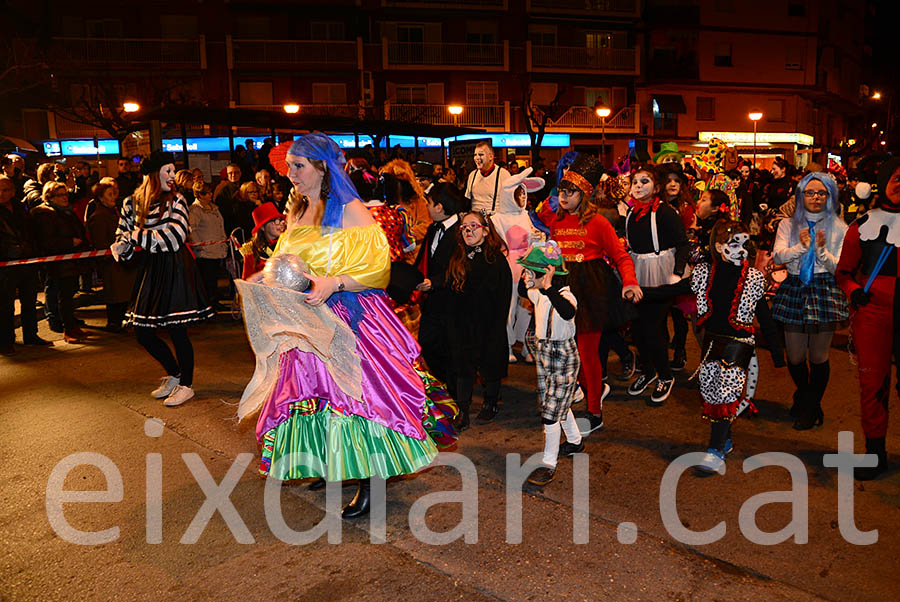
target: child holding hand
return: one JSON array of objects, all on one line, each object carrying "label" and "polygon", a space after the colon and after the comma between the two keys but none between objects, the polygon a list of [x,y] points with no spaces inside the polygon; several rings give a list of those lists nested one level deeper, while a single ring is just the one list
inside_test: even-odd
[{"label": "child holding hand", "polygon": [[[525,267],[524,278],[519,284],[519,294],[533,302],[535,314],[535,339],[534,344],[538,386],[544,435],[544,450],[542,464],[529,476],[528,482],[543,487],[554,479],[558,455],[569,456],[583,451],[584,445],[576,420],[571,410],[581,363],[575,338],[575,317],[577,301],[566,282],[567,275],[561,251],[555,240],[534,245],[526,256],[517,261]],[[566,436],[566,443],[560,444],[562,430]]]}]

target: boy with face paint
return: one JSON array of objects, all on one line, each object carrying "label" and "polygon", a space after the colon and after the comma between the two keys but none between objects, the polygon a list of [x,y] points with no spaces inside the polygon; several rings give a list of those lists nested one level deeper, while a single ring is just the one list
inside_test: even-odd
[{"label": "boy with face paint", "polygon": [[[889,418],[888,411],[892,357],[896,367],[900,360],[900,158],[892,158],[879,168],[877,183],[880,204],[851,224],[846,234],[836,273],[837,283],[849,298],[855,311],[851,314],[851,331],[855,344],[858,363],[862,428],[866,438],[866,453],[875,455],[878,461],[875,466],[855,469],[856,480],[871,480],[885,472],[888,466],[885,442]],[[898,374],[897,389],[900,394],[900,374]]]},{"label": "boy with face paint", "polygon": [[711,422],[711,431],[707,453],[698,467],[703,472],[723,472],[726,454],[732,451],[731,424],[741,410],[742,403],[747,404],[748,369],[755,350],[754,317],[758,319],[770,348],[775,367],[784,367],[783,351],[777,329],[764,298],[765,279],[762,273],[749,265],[749,234],[745,226],[737,222],[721,221],[713,228],[710,244],[713,260],[711,264],[701,263],[696,266],[691,277],[691,288],[696,296],[698,325],[704,328],[701,352],[702,361],[697,371],[703,403],[703,418]]}]

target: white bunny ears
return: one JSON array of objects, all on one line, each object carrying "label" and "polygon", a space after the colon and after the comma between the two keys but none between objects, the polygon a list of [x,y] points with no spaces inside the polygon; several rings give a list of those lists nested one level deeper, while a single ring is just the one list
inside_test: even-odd
[{"label": "white bunny ears", "polygon": [[504,191],[513,191],[523,185],[528,193],[536,192],[545,187],[545,181],[539,177],[528,177],[533,171],[533,167],[528,167],[515,175],[513,175],[504,181],[503,186]]}]

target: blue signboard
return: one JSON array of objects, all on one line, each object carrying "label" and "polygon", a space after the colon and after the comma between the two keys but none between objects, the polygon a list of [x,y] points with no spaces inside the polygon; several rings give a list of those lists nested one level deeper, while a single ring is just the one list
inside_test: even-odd
[{"label": "blue signboard", "polygon": [[[459,136],[459,141],[490,138],[494,146],[498,148],[521,147],[531,147],[531,141],[527,133],[492,133],[488,134],[474,134]],[[229,137],[187,137],[188,152],[220,152],[229,150]],[[407,135],[392,135],[381,140],[381,148],[391,148],[398,145],[402,148],[416,148],[416,137]],[[544,136],[542,144],[543,148],[564,148],[571,145],[570,134],[559,134],[549,133]],[[348,149],[357,147],[357,137],[352,134],[328,134],[340,147]],[[418,148],[440,148],[442,144],[441,138],[420,136],[418,140]],[[182,152],[182,140],[178,138],[167,138],[162,140],[164,150],[170,152]],[[235,146],[242,144],[248,138],[253,140],[258,149],[268,136],[235,137]],[[373,147],[373,139],[367,135],[359,135],[359,147]],[[457,137],[450,137],[445,142],[456,141]]]},{"label": "blue signboard", "polygon": [[60,142],[56,141],[45,141],[43,144],[44,154],[49,157],[61,156],[62,152],[61,151]]},{"label": "blue signboard", "polygon": [[48,150],[55,151],[59,150],[63,156],[113,155],[120,155],[119,142],[114,139],[101,139],[96,141],[96,147],[93,140],[71,140],[49,141],[44,143],[45,153],[49,156],[59,156],[57,155],[51,155]]}]

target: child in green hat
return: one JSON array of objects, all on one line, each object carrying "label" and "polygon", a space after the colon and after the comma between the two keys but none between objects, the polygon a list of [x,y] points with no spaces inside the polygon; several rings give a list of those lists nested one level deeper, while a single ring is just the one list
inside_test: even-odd
[{"label": "child in green hat", "polygon": [[[527,255],[517,261],[525,267],[524,278],[519,284],[519,294],[529,299],[534,305],[535,327],[534,344],[538,386],[545,442],[542,463],[529,477],[528,482],[542,487],[552,481],[555,475],[558,456],[570,456],[584,450],[584,444],[571,408],[577,384],[580,360],[575,338],[575,317],[577,302],[566,282],[567,273],[559,245],[553,240],[531,246]],[[560,446],[561,435],[564,430],[567,441]]]}]

